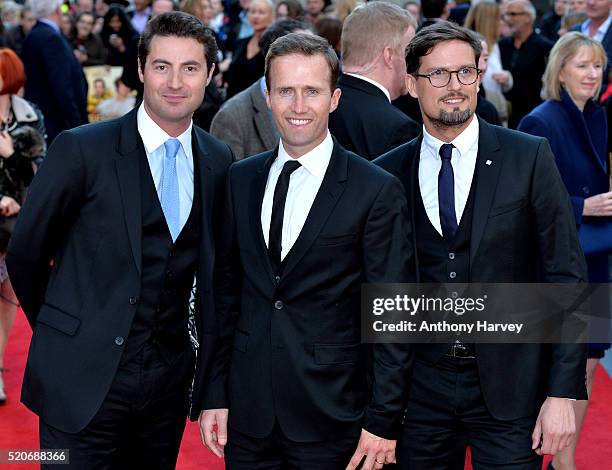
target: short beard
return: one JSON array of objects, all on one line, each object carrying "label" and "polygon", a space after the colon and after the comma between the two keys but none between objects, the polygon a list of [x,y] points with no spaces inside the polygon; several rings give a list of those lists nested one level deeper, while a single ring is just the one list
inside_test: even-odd
[{"label": "short beard", "polygon": [[443,129],[451,127],[457,127],[461,126],[470,120],[473,114],[473,112],[469,108],[463,111],[462,111],[457,108],[451,112],[441,111],[437,118],[430,116],[428,118],[433,126],[438,129]]}]

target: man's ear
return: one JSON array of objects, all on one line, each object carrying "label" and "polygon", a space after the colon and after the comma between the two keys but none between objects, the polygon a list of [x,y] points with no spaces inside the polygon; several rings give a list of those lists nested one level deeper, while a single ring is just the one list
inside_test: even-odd
[{"label": "man's ear", "polygon": [[333,92],[331,97],[330,112],[331,113],[337,109],[341,95],[341,90],[340,88],[336,88]]},{"label": "man's ear", "polygon": [[206,86],[208,86],[213,76],[213,75],[215,68],[215,64],[213,63],[210,68],[206,82]]},{"label": "man's ear", "polygon": [[383,57],[385,65],[388,68],[393,68],[393,60],[394,50],[389,46],[385,46],[383,50]]},{"label": "man's ear", "polygon": [[416,88],[416,77],[410,74],[407,74],[405,78],[408,91],[411,97],[418,99],[418,94]]},{"label": "man's ear", "polygon": [[143,71],[141,65],[140,58],[139,58],[137,63],[138,71],[138,75],[141,82],[142,83],[144,83],[144,76]]}]

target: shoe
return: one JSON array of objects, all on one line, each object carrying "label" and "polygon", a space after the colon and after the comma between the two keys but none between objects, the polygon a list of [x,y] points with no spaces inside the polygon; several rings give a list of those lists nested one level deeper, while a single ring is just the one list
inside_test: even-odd
[{"label": "shoe", "polygon": [[0,369],[0,405],[2,405],[6,403],[6,399],[7,399],[6,395],[4,391],[4,385],[2,373],[2,371],[4,370]]}]

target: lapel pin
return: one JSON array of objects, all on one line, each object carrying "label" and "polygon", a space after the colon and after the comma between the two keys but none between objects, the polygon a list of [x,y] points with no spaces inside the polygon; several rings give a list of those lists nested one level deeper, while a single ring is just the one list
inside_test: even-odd
[{"label": "lapel pin", "polygon": [[488,166],[490,166],[492,163],[492,161],[490,160],[486,160],[485,164]]}]

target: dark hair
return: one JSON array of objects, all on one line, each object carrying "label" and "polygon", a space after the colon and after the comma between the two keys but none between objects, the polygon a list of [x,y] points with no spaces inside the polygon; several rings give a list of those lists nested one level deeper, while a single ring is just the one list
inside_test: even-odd
[{"label": "dark hair", "polygon": [[457,40],[465,42],[470,45],[474,52],[475,56],[475,65],[477,66],[482,50],[481,43],[470,30],[447,21],[440,21],[419,30],[409,44],[406,50],[406,59],[407,73],[412,74],[417,73],[421,63],[421,58],[429,54],[436,45],[442,42]]},{"label": "dark hair", "polygon": [[304,15],[304,9],[300,2],[296,0],[282,0],[277,3],[275,8],[275,12],[278,10],[279,6],[284,5],[287,7],[288,14],[288,18],[293,19],[302,19]]},{"label": "dark hair", "polygon": [[[133,27],[123,7],[116,4],[112,4],[107,12],[104,16],[102,29],[100,36],[105,46],[109,47],[109,37],[113,34],[117,34],[123,41],[126,46],[126,48],[129,42],[137,33]],[[116,16],[120,19],[121,25],[119,32],[116,32],[110,28],[110,20]]]},{"label": "dark hair", "polygon": [[447,4],[447,0],[422,0],[421,5],[421,13],[423,18],[428,19],[436,19],[441,17]]},{"label": "dark hair", "polygon": [[270,71],[272,63],[275,58],[296,54],[306,56],[322,55],[330,69],[330,89],[335,90],[339,73],[339,62],[336,54],[325,39],[311,34],[303,33],[290,33],[276,40],[270,47],[265,59],[265,73],[266,85],[270,91],[271,85]]},{"label": "dark hair", "polygon": [[174,11],[161,14],[150,20],[147,24],[141,35],[138,45],[138,57],[141,69],[144,73],[145,64],[150,50],[150,44],[154,36],[168,37],[191,38],[203,45],[207,68],[209,72],[217,57],[218,48],[212,31],[208,28],[197,18],[189,14],[178,11]]},{"label": "dark hair", "polygon": [[317,55],[322,55],[329,67],[330,79],[329,85],[331,90],[335,90],[338,82],[338,75],[340,72],[340,66],[337,55],[326,40],[313,34],[301,33],[290,33],[274,41],[266,56],[266,64],[265,73],[268,90],[272,88],[270,85],[270,70],[272,67],[272,62],[275,58],[296,54],[310,57]]},{"label": "dark hair", "polygon": [[323,17],[316,21],[315,26],[318,35],[326,39],[334,50],[339,50],[341,41],[343,24],[338,18]]},{"label": "dark hair", "polygon": [[293,19],[285,19],[276,21],[266,29],[259,42],[259,46],[262,54],[265,57],[272,43],[279,38],[298,30],[311,30],[310,24]]}]

